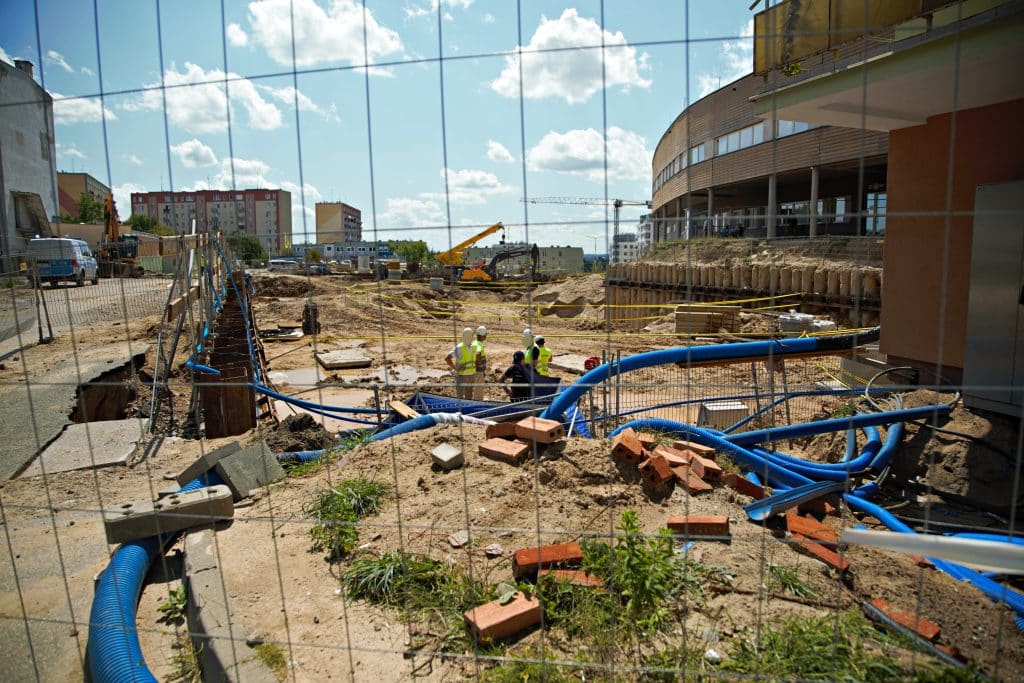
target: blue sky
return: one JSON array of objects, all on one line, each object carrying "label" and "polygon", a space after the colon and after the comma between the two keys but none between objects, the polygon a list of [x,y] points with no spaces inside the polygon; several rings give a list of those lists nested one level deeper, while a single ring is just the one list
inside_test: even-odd
[{"label": "blue sky", "polygon": [[[220,3],[212,0],[176,0],[157,3],[140,0],[97,0],[97,6],[81,0],[0,0],[0,59],[26,58],[36,64],[36,78],[54,95],[59,170],[86,171],[114,188],[122,219],[130,213],[129,192],[140,191],[274,187],[292,191],[294,240],[316,232],[312,210],[317,201],[344,201],[363,210],[364,237],[424,239],[434,249],[444,248],[499,220],[509,226],[509,239],[528,239],[541,245],[572,245],[602,252],[611,229],[602,206],[521,203],[521,197],[571,196],[641,200],[650,198],[651,153],[668,125],[688,102],[750,71],[750,13],[748,0],[581,0],[569,4],[542,0],[366,0],[365,46],[362,2],[352,0],[258,0]],[[625,208],[622,229],[631,230],[641,210]],[[514,52],[523,46],[522,89]]]}]

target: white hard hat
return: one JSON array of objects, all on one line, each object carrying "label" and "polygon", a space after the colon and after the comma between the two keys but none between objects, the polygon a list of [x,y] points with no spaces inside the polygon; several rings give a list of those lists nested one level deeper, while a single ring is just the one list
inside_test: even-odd
[{"label": "white hard hat", "polygon": [[474,337],[474,333],[472,328],[466,327],[462,332],[462,339],[463,343],[468,344],[472,342]]},{"label": "white hard hat", "polygon": [[522,336],[523,340],[527,342],[527,343],[531,342],[533,338],[533,334],[531,328],[527,328],[523,330]]},{"label": "white hard hat", "polygon": [[476,335],[481,336],[486,336],[488,333],[487,329],[485,326],[481,325],[476,330]]}]

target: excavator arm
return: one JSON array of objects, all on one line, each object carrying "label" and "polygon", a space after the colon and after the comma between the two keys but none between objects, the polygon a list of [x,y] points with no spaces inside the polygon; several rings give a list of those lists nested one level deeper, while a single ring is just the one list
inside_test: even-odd
[{"label": "excavator arm", "polygon": [[500,222],[497,223],[471,237],[448,250],[437,255],[437,261],[443,265],[448,266],[461,265],[464,261],[464,254],[467,249],[486,237],[499,231],[503,232],[501,243],[504,243],[504,225]]},{"label": "excavator arm", "polygon": [[537,272],[539,264],[539,248],[535,245],[516,247],[502,251],[494,255],[489,262],[483,269],[492,279],[498,279],[497,265],[504,261],[522,256],[531,256],[531,275]]}]

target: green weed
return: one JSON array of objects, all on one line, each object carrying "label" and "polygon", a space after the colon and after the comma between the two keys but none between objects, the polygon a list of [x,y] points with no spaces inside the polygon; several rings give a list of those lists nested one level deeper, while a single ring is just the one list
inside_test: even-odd
[{"label": "green weed", "polygon": [[288,461],[281,464],[290,477],[300,477],[309,475],[329,466],[340,458],[345,452],[368,442],[372,434],[367,431],[353,433],[336,445],[324,451],[323,455],[319,458],[310,462]]},{"label": "green weed", "polygon": [[184,618],[186,614],[188,599],[187,588],[185,584],[181,584],[178,588],[169,591],[168,599],[157,608],[162,615],[157,622],[168,624],[176,624],[181,622]]},{"label": "green weed", "polygon": [[779,565],[769,565],[767,586],[770,591],[788,593],[797,597],[808,599],[816,598],[816,592],[804,581],[798,568]]},{"label": "green weed", "polygon": [[572,668],[565,665],[554,664],[550,660],[558,658],[553,654],[545,649],[543,657],[538,654],[533,647],[527,646],[520,652],[516,653],[517,659],[503,662],[497,666],[486,670],[481,673],[480,680],[486,683],[530,683],[534,682],[553,683],[575,683],[580,679],[573,674]]},{"label": "green weed", "polygon": [[855,404],[852,400],[847,400],[829,415],[830,418],[839,418],[852,417],[857,415],[857,408]]},{"label": "green weed", "polygon": [[255,651],[257,659],[273,672],[279,679],[283,680],[287,674],[287,662],[285,654],[283,650],[279,645],[272,643],[262,643],[255,646]]},{"label": "green weed", "polygon": [[173,669],[166,679],[167,683],[201,683],[202,675],[198,660],[198,654],[187,632],[178,632],[173,648],[174,652],[171,656],[170,661]]},{"label": "green weed", "polygon": [[390,490],[384,483],[358,478],[342,481],[338,486],[324,490],[318,493],[313,503],[305,507],[304,512],[318,520],[318,524],[310,529],[309,533],[313,543],[313,550],[327,552],[327,561],[334,562],[351,552],[358,542],[358,531],[355,523],[361,518],[379,512],[380,499]]}]

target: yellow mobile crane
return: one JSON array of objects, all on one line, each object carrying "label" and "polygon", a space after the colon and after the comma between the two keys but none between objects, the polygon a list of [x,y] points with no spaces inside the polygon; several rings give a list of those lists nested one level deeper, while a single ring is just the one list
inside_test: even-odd
[{"label": "yellow mobile crane", "polygon": [[460,267],[464,265],[465,261],[465,251],[479,241],[486,237],[499,231],[503,232],[500,243],[504,244],[505,240],[504,227],[500,221],[444,252],[439,253],[436,257],[437,261],[444,266],[453,267]]}]

